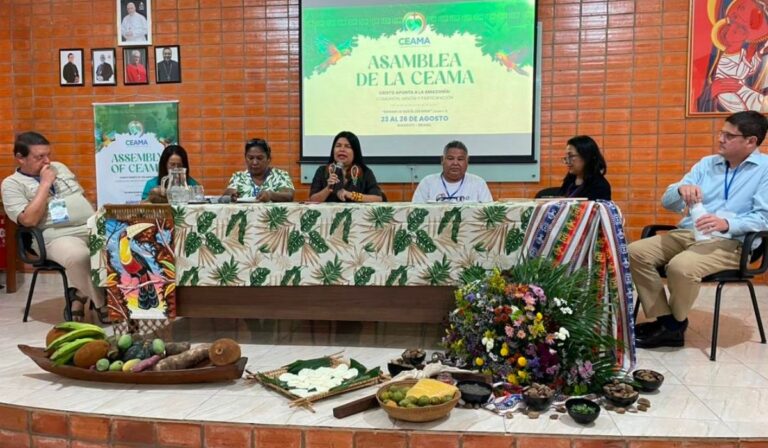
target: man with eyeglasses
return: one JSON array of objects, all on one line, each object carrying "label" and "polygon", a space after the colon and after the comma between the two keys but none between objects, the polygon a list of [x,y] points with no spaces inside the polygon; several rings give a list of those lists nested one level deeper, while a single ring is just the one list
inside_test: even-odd
[{"label": "man with eyeglasses", "polygon": [[[655,321],[636,325],[637,346],[641,348],[680,347],[684,345],[684,334],[688,325],[687,316],[698,295],[701,278],[723,270],[738,269],[741,246],[746,233],[768,229],[768,155],[761,154],[759,147],[768,132],[768,118],[755,111],[745,111],[729,115],[718,134],[719,150],[717,155],[706,156],[693,166],[682,180],[669,186],[661,199],[663,206],[670,211],[686,212],[677,229],[664,234],[636,241],[629,246],[630,268],[645,315]],[[657,267],[666,266],[669,294],[667,298]],[[694,220],[687,211],[699,208],[699,203],[706,212]],[[703,236],[696,239],[694,229]]]},{"label": "man with eyeglasses", "polygon": [[105,322],[109,319],[103,292],[92,285],[90,267],[90,253],[87,243],[90,234],[85,222],[95,213],[91,204],[84,195],[84,190],[66,165],[51,160],[51,149],[49,141],[41,134],[34,132],[25,132],[16,137],[13,151],[18,167],[14,173],[3,180],[1,185],[3,205],[8,217],[21,226],[40,228],[43,233],[47,258],[65,267],[69,284],[78,291],[68,291],[72,304],[72,320],[83,320],[86,302],[88,297],[96,304],[100,321]]},{"label": "man with eyeglasses", "polygon": [[493,198],[484,179],[478,176],[467,172],[469,157],[467,147],[461,141],[451,141],[444,147],[442,159],[442,172],[429,175],[422,179],[413,195],[412,202],[416,203],[437,202],[492,202]]}]

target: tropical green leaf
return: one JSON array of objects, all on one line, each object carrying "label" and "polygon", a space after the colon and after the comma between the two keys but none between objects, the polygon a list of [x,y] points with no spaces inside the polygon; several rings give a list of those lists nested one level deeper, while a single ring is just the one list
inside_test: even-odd
[{"label": "tropical green leaf", "polygon": [[370,267],[364,266],[357,270],[354,276],[354,286],[363,286],[367,285],[370,281],[372,277],[376,270]]},{"label": "tropical green leaf", "polygon": [[202,244],[202,240],[199,234],[195,232],[190,232],[187,236],[185,240],[184,250],[186,258],[188,257],[199,249]]},{"label": "tropical green leaf", "polygon": [[199,267],[192,267],[184,272],[179,282],[179,286],[197,286],[199,282]]},{"label": "tropical green leaf", "polygon": [[309,209],[301,216],[300,223],[300,227],[302,232],[307,233],[314,227],[318,219],[322,214],[318,211],[313,209]]},{"label": "tropical green leaf", "polygon": [[370,244],[370,242],[366,244],[363,249],[367,252],[369,253],[373,253],[376,252],[376,249],[371,242]]},{"label": "tropical green leaf", "polygon": [[329,234],[330,233],[332,236],[340,224],[343,224],[342,239],[345,243],[349,243],[348,238],[351,225],[352,218],[351,214],[352,210],[348,208],[343,211],[337,213],[334,218],[331,225]]},{"label": "tropical green leaf", "polygon": [[206,243],[205,241],[206,246],[210,249],[213,254],[219,255],[227,251],[221,242],[218,237],[211,232],[205,234]]},{"label": "tropical green leaf", "polygon": [[524,233],[526,231],[534,210],[534,209],[533,205],[522,212],[521,217],[521,229]]},{"label": "tropical green leaf", "polygon": [[267,279],[269,274],[271,272],[269,268],[265,268],[259,267],[252,271],[250,277],[250,286],[262,286]]},{"label": "tropical green leaf", "polygon": [[174,225],[176,228],[181,227],[185,225],[186,213],[186,208],[179,206],[171,206],[172,213]]},{"label": "tropical green leaf", "polygon": [[451,223],[451,238],[453,242],[458,243],[458,235],[462,219],[461,208],[457,206],[445,212],[440,222],[438,229],[438,234],[441,234],[446,227]]},{"label": "tropical green leaf", "polygon": [[313,277],[322,282],[323,285],[334,285],[339,284],[342,279],[343,269],[342,264],[339,260],[338,256],[335,256],[333,261],[329,261],[324,265],[320,267],[318,271]]},{"label": "tropical green leaf", "polygon": [[428,281],[433,286],[437,286],[446,284],[450,280],[451,264],[447,259],[445,255],[443,255],[442,261],[435,261],[432,266],[429,266],[426,271],[421,277],[424,280]]},{"label": "tropical green leaf", "polygon": [[320,233],[315,230],[311,230],[308,234],[308,244],[318,253],[323,253],[328,252],[329,248],[326,242],[320,234]]},{"label": "tropical green leaf", "polygon": [[485,228],[493,228],[504,222],[506,218],[506,212],[507,210],[505,206],[497,205],[485,206],[481,211],[481,218],[485,223]]},{"label": "tropical green leaf", "polygon": [[408,213],[407,219],[407,226],[409,231],[414,232],[422,225],[426,217],[430,213],[425,209],[421,208],[417,208]]},{"label": "tropical green leaf", "polygon": [[97,234],[102,236],[106,234],[106,217],[103,215],[98,218],[96,223],[97,227]]},{"label": "tropical green leaf", "polygon": [[475,264],[466,268],[465,268],[459,276],[459,279],[462,284],[468,284],[474,281],[484,279],[487,273],[485,268],[478,264]]},{"label": "tropical green leaf", "polygon": [[295,286],[299,286],[301,281],[301,266],[295,266],[285,272],[282,279],[281,278],[280,286],[289,286],[287,285]]},{"label": "tropical green leaf", "polygon": [[247,222],[246,214],[246,210],[242,210],[232,215],[227,225],[226,233],[227,237],[236,226],[238,227],[238,241],[240,244],[244,244],[245,229]]},{"label": "tropical green leaf", "polygon": [[91,277],[91,281],[94,286],[98,287],[101,279],[99,269],[91,269],[90,271]]},{"label": "tropical green leaf", "polygon": [[270,231],[274,231],[283,226],[288,222],[288,208],[280,206],[278,207],[272,207],[266,211],[266,221],[270,230]]},{"label": "tropical green leaf", "polygon": [[239,274],[239,263],[231,256],[230,260],[224,262],[221,266],[216,268],[212,276],[221,286],[235,286],[240,283]]},{"label": "tropical green leaf", "polygon": [[216,217],[215,213],[209,211],[205,211],[198,216],[197,222],[198,232],[202,234],[207,233],[210,229]]},{"label": "tropical green leaf", "polygon": [[430,253],[434,252],[437,248],[432,239],[425,230],[419,228],[416,232],[416,245],[425,253]]},{"label": "tropical green leaf", "polygon": [[412,238],[410,234],[404,229],[398,229],[395,235],[393,243],[393,250],[395,255],[396,255],[405,250],[412,242]]},{"label": "tropical green leaf", "polygon": [[292,230],[289,235],[287,247],[289,255],[292,255],[304,246],[305,240],[304,236],[297,230]]},{"label": "tropical green leaf", "polygon": [[386,286],[393,286],[396,281],[398,286],[405,286],[407,283],[407,266],[402,265],[396,269],[392,270],[385,283]]},{"label": "tropical green leaf", "polygon": [[475,251],[483,253],[487,251],[487,250],[483,243],[482,242],[478,242],[478,243],[473,246],[475,247],[473,247]]},{"label": "tropical green leaf", "polygon": [[159,262],[163,267],[171,272],[175,273],[176,271],[176,265],[169,261],[164,259]]},{"label": "tropical green leaf", "polygon": [[392,222],[394,218],[394,208],[390,206],[377,206],[368,210],[366,218],[368,222],[373,224],[374,228],[379,229],[384,227]]},{"label": "tropical green leaf", "polygon": [[104,246],[104,238],[100,236],[94,235],[89,235],[88,245],[90,254],[92,256],[99,252]]},{"label": "tropical green leaf", "polygon": [[506,256],[518,250],[522,246],[524,237],[523,233],[519,228],[513,227],[508,233],[505,242],[505,250]]},{"label": "tropical green leaf", "polygon": [[260,253],[266,254],[270,253],[269,245],[263,244],[258,249]]}]

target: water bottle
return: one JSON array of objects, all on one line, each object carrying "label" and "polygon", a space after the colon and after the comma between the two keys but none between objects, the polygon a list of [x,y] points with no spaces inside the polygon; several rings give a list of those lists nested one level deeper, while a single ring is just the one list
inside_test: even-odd
[{"label": "water bottle", "polygon": [[711,234],[705,234],[696,228],[695,224],[697,220],[707,213],[707,211],[701,202],[698,202],[690,208],[690,217],[692,218],[694,226],[694,236],[696,241],[704,241],[709,240],[712,238]]},{"label": "water bottle", "polygon": [[189,187],[186,180],[186,168],[174,168],[169,171],[169,177],[167,195],[169,203],[176,206],[186,204],[190,201],[190,194]]}]

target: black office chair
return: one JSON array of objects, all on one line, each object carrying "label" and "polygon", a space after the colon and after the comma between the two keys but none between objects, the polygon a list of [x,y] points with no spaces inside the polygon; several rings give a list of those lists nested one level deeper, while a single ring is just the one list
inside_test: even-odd
[{"label": "black office chair", "polygon": [[[766,338],[753,285],[751,280],[756,276],[768,272],[768,245],[765,241],[768,237],[768,231],[746,233],[742,247],[739,265],[738,269],[721,271],[702,278],[701,283],[718,283],[714,308],[710,361],[716,361],[716,355],[721,295],[723,286],[729,283],[746,283],[749,289],[762,344],[766,344]],[[654,237],[657,233],[676,229],[676,226],[666,225],[651,225],[644,227],[641,238]],[[634,316],[636,321],[639,309],[640,301],[638,296],[635,303]],[[666,278],[666,266],[657,268],[662,278]],[[751,250],[753,242],[758,238],[762,241],[755,250]],[[749,265],[760,261],[760,265],[755,269],[751,269]]]},{"label": "black office chair", "polygon": [[[29,312],[38,274],[41,271],[55,271],[60,273],[63,281],[65,302],[64,317],[67,321],[72,320],[70,290],[65,268],[61,265],[51,260],[47,259],[43,234],[41,229],[18,226],[16,236],[19,260],[20,259],[25,263],[33,266],[34,270],[24,313],[23,322],[27,322]],[[34,248],[33,241],[35,241],[37,248],[37,252]]]},{"label": "black office chair", "polygon": [[535,196],[535,199],[561,196],[560,193],[560,188],[558,187],[550,187],[538,191]]}]

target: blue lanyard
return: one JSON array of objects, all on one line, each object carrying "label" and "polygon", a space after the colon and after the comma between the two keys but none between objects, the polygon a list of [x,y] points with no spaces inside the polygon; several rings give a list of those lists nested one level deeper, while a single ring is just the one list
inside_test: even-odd
[{"label": "blue lanyard", "polygon": [[730,181],[729,183],[728,178],[729,165],[726,163],[725,177],[724,188],[724,193],[725,201],[727,201],[729,197],[729,193],[730,189],[738,171],[739,167],[737,167],[734,171]]},{"label": "blue lanyard", "polygon": [[268,168],[265,173],[263,179],[262,184],[261,186],[256,184],[249,172],[249,178],[251,179],[252,185],[252,196],[257,198],[264,185],[270,173],[271,169],[272,168]]},{"label": "blue lanyard", "polygon": [[462,188],[464,181],[466,178],[466,176],[463,177],[460,184],[456,190],[451,194],[450,192],[449,194],[448,188],[443,176],[441,174],[441,180],[446,196],[442,199],[446,200],[451,199],[456,199],[456,195]]}]

